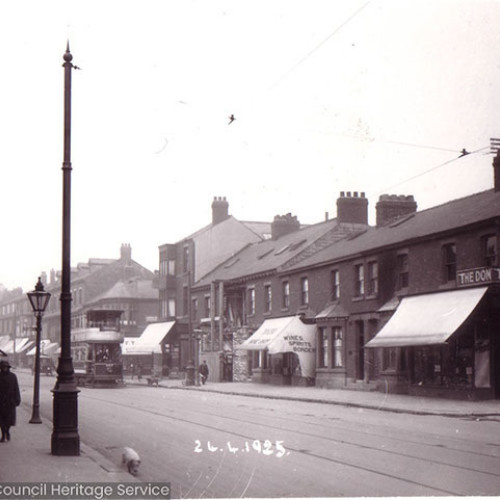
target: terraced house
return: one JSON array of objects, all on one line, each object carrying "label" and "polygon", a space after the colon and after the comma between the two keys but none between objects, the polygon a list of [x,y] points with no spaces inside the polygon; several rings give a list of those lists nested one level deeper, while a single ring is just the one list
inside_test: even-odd
[{"label": "terraced house", "polygon": [[[289,227],[285,234],[246,247],[193,285],[190,299],[202,305],[192,317],[193,326],[202,330],[202,349],[219,339],[219,359],[232,358],[232,380],[251,378],[255,382],[341,387],[443,397],[476,399],[500,397],[500,268],[498,264],[498,243],[500,216],[500,158],[494,160],[494,188],[421,211],[412,196],[382,195],[376,205],[376,226],[367,226],[368,200],[361,196],[342,193],[337,202],[337,219],[302,228],[289,216],[275,220]],[[221,362],[220,377],[224,379],[224,366]]]}]

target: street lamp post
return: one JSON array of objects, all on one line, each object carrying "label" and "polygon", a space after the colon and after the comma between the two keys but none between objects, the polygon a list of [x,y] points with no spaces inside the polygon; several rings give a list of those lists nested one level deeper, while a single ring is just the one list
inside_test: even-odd
[{"label": "street lamp post", "polygon": [[36,347],[34,371],[34,386],[32,410],[32,415],[29,423],[42,423],[39,412],[40,373],[40,353],[41,331],[41,326],[42,316],[49,302],[51,294],[45,291],[42,283],[40,277],[39,277],[34,290],[27,293],[28,298],[36,317]]},{"label": "street lamp post", "polygon": [[58,361],[57,374],[57,380],[53,391],[53,430],[51,442],[51,451],[52,455],[69,456],[75,456],[80,454],[80,443],[78,431],[78,395],[71,354],[71,291],[70,240],[71,214],[71,70],[76,68],[72,63],[73,56],[70,51],[68,42],[66,51],[63,57],[64,62],[64,157],[62,169],[63,173],[63,210],[62,233],[62,269],[60,302],[61,306],[61,353]]}]

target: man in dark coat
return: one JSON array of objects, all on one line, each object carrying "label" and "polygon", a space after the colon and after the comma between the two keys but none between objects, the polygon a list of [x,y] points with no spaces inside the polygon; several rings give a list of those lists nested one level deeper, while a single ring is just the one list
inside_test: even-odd
[{"label": "man in dark coat", "polygon": [[21,400],[18,382],[16,375],[10,372],[10,366],[9,362],[5,360],[0,360],[0,421],[1,437],[0,442],[9,441],[10,439],[10,427],[15,425],[16,421],[16,407],[20,405]]},{"label": "man in dark coat", "polygon": [[208,377],[209,373],[209,369],[207,364],[205,360],[204,360],[202,364],[199,367],[198,372],[199,372],[202,383],[204,385]]}]

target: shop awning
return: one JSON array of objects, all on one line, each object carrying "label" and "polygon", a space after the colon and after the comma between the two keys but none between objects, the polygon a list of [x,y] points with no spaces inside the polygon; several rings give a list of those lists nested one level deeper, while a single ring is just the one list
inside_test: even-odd
[{"label": "shop awning", "polygon": [[290,317],[267,319],[255,333],[240,346],[240,348],[250,350],[267,350],[271,354],[286,353],[291,352],[298,355],[303,376],[308,377],[314,377],[315,369],[316,335],[316,324],[304,324],[298,316]]},{"label": "shop awning", "polygon": [[170,322],[154,323],[147,326],[141,335],[134,344],[128,347],[125,354],[136,355],[158,353],[162,353],[161,345],[171,330],[175,323],[175,321]]},{"label": "shop awning", "polygon": [[433,345],[444,344],[472,313],[486,292],[487,287],[463,289],[403,298],[400,304],[391,318],[376,336],[364,346],[366,347],[396,347]]},{"label": "shop awning", "polygon": [[[30,338],[17,338],[14,340],[10,340],[6,345],[1,348],[7,354],[15,354],[13,353],[19,354],[23,352],[30,347],[34,343],[28,339]],[[15,341],[15,346],[13,345]]]}]

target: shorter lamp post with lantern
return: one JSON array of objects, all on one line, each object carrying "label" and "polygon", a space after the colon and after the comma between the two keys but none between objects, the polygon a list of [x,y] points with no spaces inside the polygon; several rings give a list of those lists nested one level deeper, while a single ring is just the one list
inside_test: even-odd
[{"label": "shorter lamp post with lantern", "polygon": [[36,347],[34,373],[34,386],[32,410],[32,416],[29,423],[42,423],[39,413],[40,372],[40,354],[41,332],[41,323],[43,314],[45,311],[50,299],[51,294],[45,291],[42,283],[40,277],[39,277],[34,290],[27,293],[28,298],[36,317]]}]

